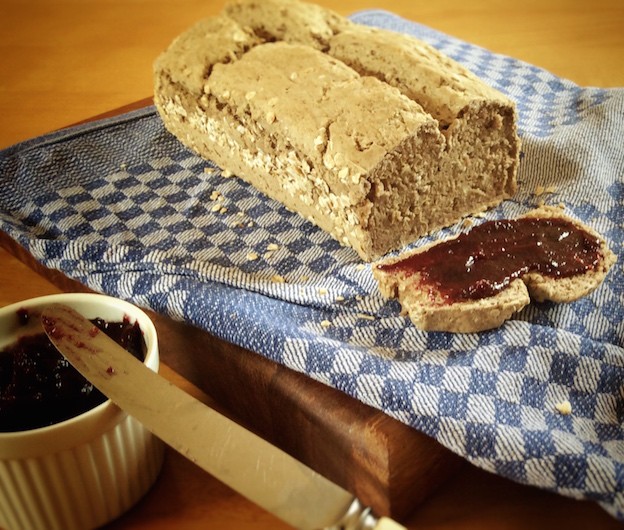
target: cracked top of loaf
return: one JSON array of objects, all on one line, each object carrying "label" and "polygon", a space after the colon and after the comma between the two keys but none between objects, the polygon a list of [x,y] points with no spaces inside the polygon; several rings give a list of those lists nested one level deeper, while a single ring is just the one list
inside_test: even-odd
[{"label": "cracked top of loaf", "polygon": [[388,152],[425,123],[434,121],[417,104],[392,87],[372,77],[362,77],[343,63],[305,45],[276,42],[253,48],[238,61],[230,64],[221,64],[214,67],[205,91],[217,99],[225,101],[249,122],[259,124],[269,133],[276,122],[295,148],[311,153],[311,162],[327,167],[338,163],[337,157],[350,162],[350,179],[344,179],[344,185],[348,188],[357,183],[356,176],[370,171]]},{"label": "cracked top of loaf", "polygon": [[300,43],[324,51],[328,49],[330,39],[335,35],[356,25],[349,20],[332,11],[312,3],[300,2],[294,2],[290,0],[234,0],[225,5],[223,12],[244,27],[248,27],[268,41],[278,40],[293,43]]},{"label": "cracked top of loaf", "polygon": [[444,127],[460,115],[463,109],[476,102],[497,101],[504,105],[514,105],[507,97],[481,80],[467,69],[424,42],[410,36],[386,30],[362,26],[318,5],[290,0],[236,0],[225,5],[222,15],[201,20],[175,40],[156,63],[156,69],[170,73],[173,80],[181,83],[190,91],[199,94],[214,65],[231,63],[256,46],[277,41],[300,44],[319,50],[353,68],[361,75],[375,77],[392,86],[418,104]]}]

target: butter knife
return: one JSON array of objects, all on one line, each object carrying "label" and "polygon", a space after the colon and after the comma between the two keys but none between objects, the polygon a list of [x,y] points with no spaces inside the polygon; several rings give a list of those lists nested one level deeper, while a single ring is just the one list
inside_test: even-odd
[{"label": "butter knife", "polygon": [[396,530],[404,527],[386,517],[378,518],[353,495],[266,441],[190,395],[148,368],[75,310],[62,304],[53,304],[43,309],[41,319],[46,333],[59,352],[89,381],[119,407],[138,420],[167,444],[206,471],[245,497],[294,527],[304,529],[337,528],[348,530]]}]

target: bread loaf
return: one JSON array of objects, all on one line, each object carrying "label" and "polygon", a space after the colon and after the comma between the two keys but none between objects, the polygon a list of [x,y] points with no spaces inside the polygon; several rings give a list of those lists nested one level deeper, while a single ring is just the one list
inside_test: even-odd
[{"label": "bread loaf", "polygon": [[370,261],[468,215],[491,207],[514,194],[519,151],[514,103],[463,68],[421,41],[396,33],[364,27],[323,8],[293,0],[243,0],[228,4],[221,15],[201,21],[176,39],[155,62],[155,103],[167,129],[188,147],[255,186],[259,190],[320,226],[343,244],[351,246],[365,260]]},{"label": "bread loaf", "polygon": [[[399,256],[385,259],[373,265],[373,274],[377,281],[381,292],[388,298],[398,298],[404,311],[418,328],[428,331],[475,332],[499,327],[516,312],[530,303],[531,299],[536,301],[571,302],[588,294],[599,286],[617,259],[600,235],[585,225],[566,216],[560,208],[545,206],[529,212],[524,219],[560,220],[571,225],[563,225],[562,238],[568,232],[567,226],[579,227],[587,241],[587,256],[594,256],[595,263],[582,272],[568,276],[558,276],[554,273],[548,274],[535,270],[528,270],[517,277],[509,276],[507,285],[498,288],[494,294],[482,297],[444,298],[441,287],[425,279],[420,271],[397,265],[413,256],[421,255],[443,243],[456,240],[456,238],[435,242]],[[568,258],[562,255],[553,257],[553,263]],[[466,274],[465,265],[458,274]]]}]

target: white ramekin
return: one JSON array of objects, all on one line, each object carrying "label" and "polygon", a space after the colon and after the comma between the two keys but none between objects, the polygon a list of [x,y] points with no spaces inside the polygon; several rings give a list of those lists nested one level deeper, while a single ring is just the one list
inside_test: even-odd
[{"label": "white ramekin", "polygon": [[[47,427],[18,432],[0,433],[0,527],[9,530],[85,530],[103,525],[125,512],[143,496],[155,481],[160,471],[164,453],[163,443],[109,400],[82,414]],[[32,313],[51,303],[63,303],[72,307],[89,319],[99,317],[109,321],[120,321],[125,317],[138,324],[143,333],[147,349],[144,363],[152,370],[158,371],[159,355],[156,331],[150,318],[136,306],[118,299],[98,294],[71,293],[34,298],[0,309],[0,349],[16,341],[20,336],[19,309],[25,309]]]}]

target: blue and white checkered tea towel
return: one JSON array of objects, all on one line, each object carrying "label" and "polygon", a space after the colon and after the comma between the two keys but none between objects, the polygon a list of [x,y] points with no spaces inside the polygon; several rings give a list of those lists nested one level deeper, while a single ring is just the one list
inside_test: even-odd
[{"label": "blue and white checkered tea towel", "polygon": [[[30,140],[0,153],[0,228],[25,247],[42,264],[61,271],[97,291],[120,297],[192,324],[332,386],[432,436],[476,465],[514,480],[574,497],[595,500],[614,516],[624,520],[624,286],[622,245],[624,240],[624,90],[583,88],[525,63],[490,52],[379,10],[356,13],[353,20],[418,36],[459,61],[518,102],[523,150],[518,195],[487,215],[491,217],[517,216],[537,204],[536,189],[547,190],[546,202],[565,204],[568,211],[603,234],[620,259],[601,288],[586,298],[568,305],[538,304],[529,307],[497,331],[463,335],[419,332],[399,312],[398,303],[381,298],[368,266],[362,265],[354,252],[237,179],[225,177],[183,147],[165,131],[152,108]],[[562,415],[555,406],[568,400],[572,413]],[[458,225],[436,235],[453,234]]]}]

